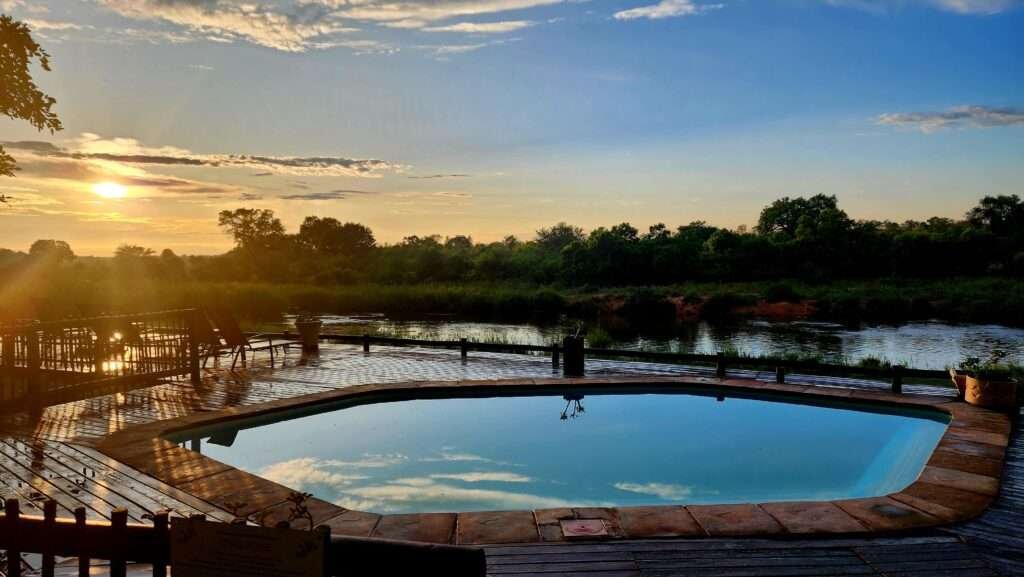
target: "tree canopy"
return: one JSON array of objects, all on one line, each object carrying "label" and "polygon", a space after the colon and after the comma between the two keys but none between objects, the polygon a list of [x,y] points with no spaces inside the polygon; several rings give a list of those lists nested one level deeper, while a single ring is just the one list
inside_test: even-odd
[{"label": "tree canopy", "polygon": [[[45,71],[50,71],[49,54],[31,37],[30,30],[26,24],[14,20],[9,16],[0,14],[0,113],[10,118],[27,121],[39,131],[48,130],[52,133],[62,129],[61,122],[52,108],[57,101],[41,91],[34,82],[31,72],[32,62],[37,61],[40,68]],[[14,176],[16,165],[15,160],[0,147],[0,176]]]}]

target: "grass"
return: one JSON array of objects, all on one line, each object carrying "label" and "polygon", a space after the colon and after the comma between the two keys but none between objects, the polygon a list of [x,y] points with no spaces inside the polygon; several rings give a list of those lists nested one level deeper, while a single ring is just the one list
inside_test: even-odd
[{"label": "grass", "polygon": [[1002,278],[984,278],[913,281],[904,280],[841,281],[825,284],[794,282],[730,283],[694,283],[661,287],[568,289],[527,285],[461,284],[385,285],[304,285],[228,282],[185,282],[147,281],[124,283],[109,280],[95,281],[69,274],[39,282],[0,282],[0,318],[54,318],[210,305],[228,307],[247,322],[274,322],[285,312],[311,312],[329,314],[384,313],[393,317],[413,318],[439,314],[472,320],[555,321],[562,315],[589,320],[608,310],[610,303],[620,302],[622,314],[648,322],[674,321],[675,307],[668,299],[673,298],[702,307],[702,318],[723,318],[732,315],[736,308],[762,302],[814,301],[821,320],[899,322],[908,320],[937,318],[949,321],[991,323],[1024,326],[1024,281]]}]

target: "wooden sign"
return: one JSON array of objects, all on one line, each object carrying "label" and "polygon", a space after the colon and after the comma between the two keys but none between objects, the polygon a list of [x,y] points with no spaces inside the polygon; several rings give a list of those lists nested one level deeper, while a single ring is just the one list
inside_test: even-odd
[{"label": "wooden sign", "polygon": [[196,519],[173,518],[171,522],[171,565],[174,577],[325,577],[329,537],[326,533],[219,523]]}]

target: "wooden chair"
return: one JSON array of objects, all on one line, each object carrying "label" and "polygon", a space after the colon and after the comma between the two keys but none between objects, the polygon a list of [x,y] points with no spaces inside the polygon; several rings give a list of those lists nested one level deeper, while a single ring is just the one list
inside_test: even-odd
[{"label": "wooden chair", "polygon": [[194,327],[195,335],[199,343],[202,366],[205,367],[209,358],[220,356],[223,350],[229,348],[213,328],[208,311],[204,310],[197,315],[197,319]]},{"label": "wooden chair", "polygon": [[229,311],[214,309],[208,311],[208,315],[217,329],[220,337],[233,356],[231,369],[234,369],[240,357],[244,364],[246,360],[246,351],[254,352],[265,350],[270,352],[272,368],[275,363],[274,350],[278,348],[284,349],[286,353],[291,345],[301,345],[298,340],[275,340],[269,335],[254,335],[250,338],[245,335],[234,316]]}]

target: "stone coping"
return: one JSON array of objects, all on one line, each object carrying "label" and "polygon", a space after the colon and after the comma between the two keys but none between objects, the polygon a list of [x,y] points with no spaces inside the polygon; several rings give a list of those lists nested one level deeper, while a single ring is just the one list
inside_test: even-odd
[{"label": "stone coping", "polygon": [[779,502],[746,504],[599,508],[567,508],[526,511],[502,511],[382,515],[345,509],[314,497],[306,503],[315,523],[329,526],[334,534],[441,543],[468,544],[528,543],[569,540],[562,529],[580,520],[600,521],[606,529],[600,539],[674,537],[704,538],[756,536],[878,534],[947,525],[976,517],[986,509],[997,494],[1011,427],[1008,415],[941,398],[838,388],[765,383],[746,379],[650,376],[633,378],[530,379],[369,384],[133,426],[111,433],[96,446],[103,453],[173,486],[256,523],[271,526],[288,521],[291,508],[289,488],[183,448],[163,437],[192,429],[212,427],[232,421],[310,408],[336,401],[452,394],[534,393],[578,387],[592,389],[642,385],[681,390],[721,391],[722,395],[753,394],[764,398],[766,394],[800,400],[847,399],[858,403],[908,407],[929,407],[951,415],[949,425],[917,481],[899,492],[879,497],[810,502]]}]

